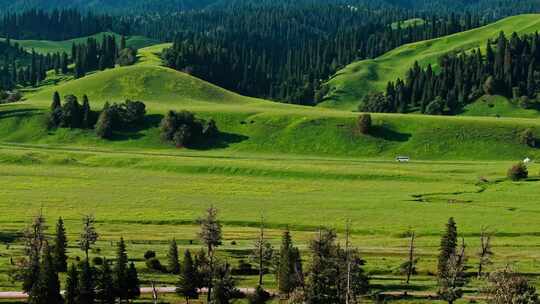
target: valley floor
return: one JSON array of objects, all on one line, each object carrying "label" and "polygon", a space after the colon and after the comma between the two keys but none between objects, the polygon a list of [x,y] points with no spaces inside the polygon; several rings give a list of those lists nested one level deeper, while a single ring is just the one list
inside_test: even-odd
[{"label": "valley floor", "polygon": [[[387,292],[413,291],[430,295],[436,290],[435,269],[440,234],[449,216],[455,218],[468,246],[470,271],[474,272],[481,228],[486,227],[495,232],[493,243],[495,267],[510,265],[536,279],[540,273],[538,269],[540,226],[536,219],[540,209],[537,199],[540,195],[539,165],[530,166],[531,179],[516,183],[506,181],[505,174],[512,161],[413,161],[409,163],[397,163],[391,160],[293,156],[276,154],[197,152],[134,150],[80,149],[57,146],[13,144],[0,144],[0,172],[3,182],[0,205],[1,240],[5,245],[0,248],[0,291],[16,290],[20,287],[8,279],[10,258],[21,255],[21,245],[17,239],[30,217],[42,209],[50,225],[60,216],[65,219],[71,246],[70,257],[83,256],[76,246],[82,214],[92,213],[96,216],[100,238],[95,256],[114,257],[114,243],[122,236],[127,240],[130,257],[136,259],[145,286],[153,279],[165,286],[174,285],[176,277],[146,271],[143,255],[146,250],[156,250],[160,259],[165,260],[169,240],[176,237],[182,249],[198,249],[196,219],[211,205],[218,207],[224,226],[225,241],[219,252],[236,263],[241,259],[246,260],[257,233],[258,221],[262,212],[270,229],[268,234],[277,248],[282,230],[290,226],[295,240],[304,250],[316,230],[322,226],[332,227],[342,234],[347,219],[352,220],[353,242],[367,260],[366,268],[371,277],[375,290]],[[418,233],[419,274],[408,288],[396,270],[406,257],[408,242],[406,235],[410,229]],[[256,277],[242,277],[239,286],[256,286]],[[472,281],[470,294],[474,295],[482,282]],[[267,288],[275,287],[274,277],[266,275]]]}]

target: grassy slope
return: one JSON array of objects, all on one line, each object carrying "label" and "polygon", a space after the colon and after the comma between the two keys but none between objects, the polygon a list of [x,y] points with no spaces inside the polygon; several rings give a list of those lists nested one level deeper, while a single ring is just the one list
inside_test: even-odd
[{"label": "grassy slope", "polygon": [[[166,44],[143,49],[140,53],[141,59],[137,65],[99,72],[77,80],[68,81],[56,86],[46,87],[29,96],[27,103],[0,107],[1,126],[0,133],[3,142],[11,142],[41,144],[58,144],[82,147],[93,146],[109,149],[143,148],[172,150],[169,146],[159,142],[158,118],[170,109],[187,109],[198,112],[203,117],[216,119],[221,130],[227,133],[211,153],[285,153],[301,155],[325,155],[392,159],[397,154],[407,154],[417,159],[519,159],[526,156],[540,156],[540,151],[520,145],[516,134],[527,128],[540,129],[540,122],[531,119],[436,117],[417,115],[374,115],[375,128],[370,136],[359,135],[355,130],[356,114],[344,111],[287,105],[246,97],[230,92],[188,75],[160,66],[157,54]],[[120,101],[126,98],[138,99],[146,102],[152,118],[138,131],[119,135],[116,141],[111,142],[98,140],[91,131],[58,130],[49,133],[42,127],[44,109],[49,105],[52,94],[56,89],[62,94],[88,94],[93,108],[98,110],[105,101]]]},{"label": "grassy slope", "polygon": [[[30,40],[12,40],[13,43],[17,42],[21,46],[29,50],[33,49],[37,52],[43,54],[59,52],[63,52],[70,53],[73,43],[84,43],[90,37],[97,39],[97,41],[101,42],[103,35],[115,35],[118,41],[120,41],[121,36],[115,33],[108,32],[106,33],[100,33],[86,37],[77,38],[63,41]],[[138,49],[141,48],[156,44],[158,42],[152,39],[140,36],[131,36],[126,38],[126,42],[127,46],[133,47]]]},{"label": "grassy slope", "polygon": [[364,95],[372,91],[380,91],[384,89],[388,81],[393,81],[399,77],[403,78],[407,70],[417,61],[423,66],[437,63],[437,59],[443,54],[454,51],[469,50],[473,48],[484,47],[488,39],[497,37],[501,30],[508,34],[513,32],[524,33],[529,33],[540,30],[540,14],[531,14],[510,17],[480,28],[436,39],[409,44],[395,49],[375,59],[358,61],[353,63],[336,73],[328,83],[330,90],[325,101],[320,106],[349,110],[355,110]]}]

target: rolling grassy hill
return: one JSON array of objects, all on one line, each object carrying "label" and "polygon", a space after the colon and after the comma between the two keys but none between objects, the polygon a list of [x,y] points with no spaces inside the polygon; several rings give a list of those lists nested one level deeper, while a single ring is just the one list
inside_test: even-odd
[{"label": "rolling grassy hill", "polygon": [[[215,148],[220,153],[284,153],[300,155],[338,156],[391,159],[399,153],[422,159],[497,159],[514,160],[529,156],[540,156],[540,152],[519,143],[518,134],[528,128],[540,130],[540,122],[534,119],[467,117],[436,117],[421,115],[373,115],[375,127],[369,136],[360,135],[356,130],[356,114],[347,111],[282,104],[238,95],[183,73],[161,66],[157,55],[167,44],[141,49],[139,63],[133,66],[116,68],[92,74],[80,79],[67,81],[54,86],[44,87],[28,95],[25,103],[0,107],[0,136],[3,142],[13,142],[31,144],[57,144],[83,147],[94,146],[110,149],[142,148],[171,150],[171,147],[160,142],[158,126],[161,115],[172,109],[179,110],[186,109],[197,112],[202,117],[216,119],[220,129],[226,133]],[[92,131],[74,131],[62,129],[49,133],[43,126],[43,113],[49,105],[54,91],[59,91],[61,95],[72,94],[79,96],[88,95],[94,110],[100,109],[104,101],[117,102],[128,98],[144,101],[152,118],[141,129],[131,133],[119,134],[118,140],[104,141],[97,139]]]},{"label": "rolling grassy hill", "polygon": [[436,66],[438,58],[447,53],[473,49],[478,47],[484,48],[488,39],[496,38],[501,31],[509,34],[516,32],[521,34],[530,33],[540,30],[540,14],[530,14],[510,17],[480,28],[435,39],[405,45],[395,49],[375,59],[364,60],[352,63],[335,74],[328,82],[329,91],[324,102],[319,106],[348,110],[356,110],[363,97],[371,91],[380,91],[384,89],[389,81],[395,81],[398,77],[404,78],[407,70],[417,61],[424,67],[430,64]]},{"label": "rolling grassy hill", "polygon": [[[16,43],[28,50],[34,50],[38,53],[45,54],[49,53],[62,52],[70,53],[73,43],[85,43],[88,38],[93,38],[100,42],[101,42],[103,35],[114,35],[119,43],[121,35],[110,32],[105,32],[89,36],[62,41],[34,40],[17,40],[11,39],[12,43]],[[141,36],[131,36],[126,38],[126,45],[138,49],[153,45],[158,44],[158,41]]]}]

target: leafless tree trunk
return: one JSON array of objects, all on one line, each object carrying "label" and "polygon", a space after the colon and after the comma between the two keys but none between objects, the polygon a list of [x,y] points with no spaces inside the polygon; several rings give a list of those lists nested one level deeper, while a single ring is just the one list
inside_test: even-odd
[{"label": "leafless tree trunk", "polygon": [[345,251],[346,255],[347,271],[346,293],[346,304],[350,304],[351,292],[350,294],[351,286],[351,271],[350,250],[350,220],[347,220],[346,227],[346,238]]},{"label": "leafless tree trunk", "polygon": [[491,243],[492,233],[488,232],[486,228],[482,228],[481,235],[480,234],[481,246],[480,251],[478,254],[479,256],[478,273],[477,275],[479,279],[483,276],[484,267],[490,264],[491,264],[491,255],[492,257],[493,253],[491,250]]},{"label": "leafless tree trunk", "polygon": [[407,285],[410,283],[410,279],[413,273],[414,267],[414,251],[415,247],[414,246],[415,236],[415,232],[412,232],[410,241],[409,250],[409,256],[408,263],[407,276],[406,283]]}]

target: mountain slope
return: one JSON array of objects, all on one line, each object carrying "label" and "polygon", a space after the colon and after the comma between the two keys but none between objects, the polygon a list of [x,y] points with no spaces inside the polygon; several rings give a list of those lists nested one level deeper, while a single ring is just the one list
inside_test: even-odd
[{"label": "mountain slope", "polygon": [[424,67],[429,64],[436,65],[438,58],[447,53],[473,49],[478,47],[484,48],[488,39],[496,38],[501,31],[509,34],[516,32],[521,34],[530,33],[540,30],[540,14],[529,14],[510,17],[483,27],[460,33],[431,40],[409,44],[395,49],[375,59],[357,61],[347,66],[335,74],[328,83],[329,92],[324,102],[319,106],[349,110],[355,110],[363,97],[371,91],[383,91],[389,81],[394,81],[399,77],[403,79],[407,70],[417,61]]}]

